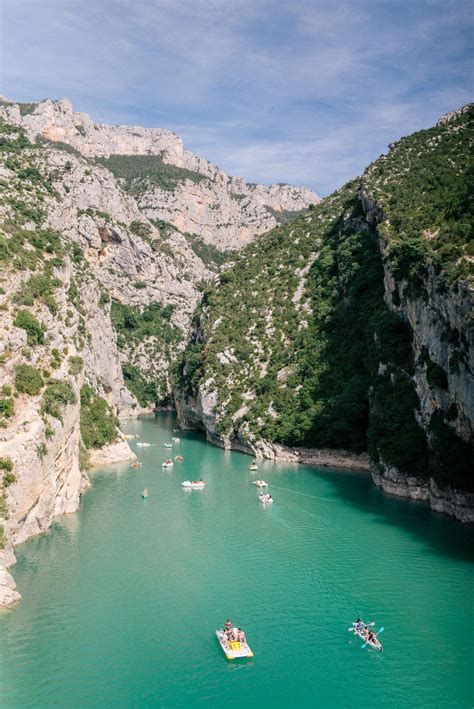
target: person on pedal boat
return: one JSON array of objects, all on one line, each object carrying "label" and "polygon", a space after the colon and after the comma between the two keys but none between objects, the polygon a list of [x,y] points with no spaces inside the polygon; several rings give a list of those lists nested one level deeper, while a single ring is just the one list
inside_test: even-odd
[{"label": "person on pedal boat", "polygon": [[232,628],[232,622],[228,618],[225,622],[224,626],[224,630],[225,632],[229,632]]}]

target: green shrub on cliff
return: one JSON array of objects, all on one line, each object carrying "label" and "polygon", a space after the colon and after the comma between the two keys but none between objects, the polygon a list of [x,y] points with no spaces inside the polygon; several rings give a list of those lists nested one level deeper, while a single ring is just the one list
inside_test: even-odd
[{"label": "green shrub on cliff", "polygon": [[14,325],[25,330],[27,334],[27,343],[31,346],[38,344],[44,344],[44,327],[33,315],[26,310],[19,310],[16,315],[13,322]]},{"label": "green shrub on cliff", "polygon": [[80,421],[80,426],[82,439],[86,448],[100,448],[107,444],[117,440],[119,421],[106,401],[95,393],[93,389],[88,385],[84,385],[81,389],[81,395],[80,400],[81,404]]},{"label": "green shrub on cliff", "polygon": [[61,380],[53,380],[49,382],[43,395],[42,405],[41,409],[42,413],[48,414],[62,421],[62,412],[65,406],[76,402],[76,396],[72,387],[67,381]]},{"label": "green shrub on cliff", "polygon": [[31,396],[35,396],[39,394],[43,386],[43,380],[41,374],[41,372],[31,365],[21,364],[16,367],[15,372],[15,385],[17,392],[27,394]]},{"label": "green shrub on cliff", "polygon": [[[7,541],[3,525],[0,525],[0,549],[1,549],[5,548]],[[1,512],[1,508],[0,511],[0,517],[2,516]],[[4,498],[0,498],[1,501]]]},{"label": "green shrub on cliff", "polygon": [[78,356],[70,356],[68,362],[68,370],[71,375],[76,376],[82,371],[84,364],[82,357]]},{"label": "green shrub on cliff", "polygon": [[123,364],[122,369],[125,384],[130,391],[136,398],[141,406],[145,407],[156,404],[158,399],[156,382],[147,380],[136,366],[128,362]]},{"label": "green shrub on cliff", "polygon": [[13,398],[0,395],[0,420],[2,417],[7,418],[12,418],[14,411],[14,402]]},{"label": "green shrub on cliff", "polygon": [[17,479],[15,474],[11,472],[8,472],[4,474],[3,479],[3,483],[4,487],[8,487],[14,483]]},{"label": "green shrub on cliff", "polygon": [[218,249],[212,244],[207,244],[199,237],[193,234],[185,233],[184,235],[188,243],[194,252],[203,262],[207,267],[214,270],[228,261],[231,257],[232,252]]},{"label": "green shrub on cliff", "polygon": [[21,288],[14,298],[14,302],[24,305],[32,306],[37,302],[43,302],[53,314],[57,314],[57,304],[54,297],[54,291],[62,283],[52,276],[52,269],[49,265],[44,268],[43,273],[31,276],[27,282],[23,283]]}]

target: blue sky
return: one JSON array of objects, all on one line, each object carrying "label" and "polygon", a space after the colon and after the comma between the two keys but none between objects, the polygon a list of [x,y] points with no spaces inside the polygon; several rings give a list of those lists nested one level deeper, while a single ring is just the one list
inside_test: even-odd
[{"label": "blue sky", "polygon": [[395,139],[435,122],[440,115],[472,100],[473,76],[472,50],[473,4],[468,0],[361,0],[352,2],[311,0],[2,0],[1,94],[20,101],[69,96],[77,110],[89,113],[96,122],[127,123],[170,128],[182,136],[187,147],[230,172],[256,182],[288,182],[311,187],[324,195],[359,173]]}]

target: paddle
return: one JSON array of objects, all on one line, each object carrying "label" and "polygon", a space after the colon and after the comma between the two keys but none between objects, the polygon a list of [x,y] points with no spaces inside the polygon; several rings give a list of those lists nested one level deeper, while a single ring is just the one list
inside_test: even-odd
[{"label": "paddle", "polygon": [[[384,627],[383,627],[375,634],[375,638],[376,637],[383,632],[384,632]],[[361,646],[361,649],[364,649],[368,643],[366,642],[365,644]]]},{"label": "paddle", "polygon": [[[375,624],[375,622],[371,622],[367,624],[364,624],[364,627],[374,626]],[[352,628],[348,628],[349,633],[350,632],[353,632],[355,629],[355,627],[350,627]]]}]

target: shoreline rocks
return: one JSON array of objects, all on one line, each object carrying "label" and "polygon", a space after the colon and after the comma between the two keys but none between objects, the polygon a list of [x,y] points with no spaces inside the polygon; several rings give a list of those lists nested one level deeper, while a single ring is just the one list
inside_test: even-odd
[{"label": "shoreline rocks", "polygon": [[452,516],[462,523],[469,524],[474,523],[474,493],[457,490],[449,486],[443,488],[439,486],[433,478],[423,479],[402,474],[392,466],[372,463],[370,470],[374,483],[382,489],[385,494],[427,502],[431,510]]},{"label": "shoreline rocks", "polygon": [[16,559],[11,549],[6,549],[0,550],[0,611],[3,606],[8,606],[20,600],[22,595],[16,590],[16,584],[13,577],[7,570],[10,566],[16,563]]}]

